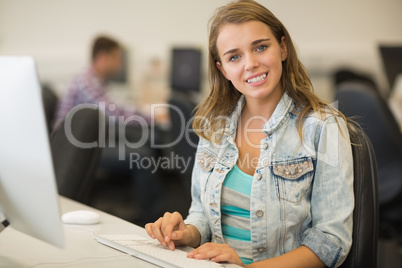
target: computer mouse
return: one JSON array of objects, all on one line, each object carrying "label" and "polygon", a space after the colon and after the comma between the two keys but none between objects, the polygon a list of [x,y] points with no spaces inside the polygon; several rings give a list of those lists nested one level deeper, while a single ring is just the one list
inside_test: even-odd
[{"label": "computer mouse", "polygon": [[100,223],[99,222],[100,218],[99,214],[93,211],[87,210],[75,210],[77,211],[72,211],[64,213],[62,216],[62,222],[68,224],[87,224],[87,225]]}]

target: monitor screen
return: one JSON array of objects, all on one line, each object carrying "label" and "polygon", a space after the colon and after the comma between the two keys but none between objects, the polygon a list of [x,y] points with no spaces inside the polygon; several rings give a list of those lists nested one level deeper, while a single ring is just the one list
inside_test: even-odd
[{"label": "monitor screen", "polygon": [[389,46],[381,45],[380,48],[383,64],[389,85],[391,90],[393,89],[395,81],[398,75],[402,73],[402,46]]},{"label": "monitor screen", "polygon": [[24,233],[60,247],[64,245],[64,239],[60,215],[59,204],[47,129],[39,84],[34,60],[29,57],[22,57],[0,56],[0,98],[3,102],[0,106],[0,124],[2,129],[0,135],[0,214],[3,214],[13,228]]},{"label": "monitor screen", "polygon": [[184,91],[188,91],[199,92],[201,85],[201,51],[197,49],[189,48],[175,48],[172,52],[171,77],[171,87],[173,90]]}]

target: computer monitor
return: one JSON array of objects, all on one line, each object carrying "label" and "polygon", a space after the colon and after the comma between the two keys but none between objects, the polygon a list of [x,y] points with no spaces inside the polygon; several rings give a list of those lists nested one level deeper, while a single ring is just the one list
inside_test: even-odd
[{"label": "computer monitor", "polygon": [[0,110],[0,214],[3,214],[11,226],[15,229],[62,248],[64,244],[64,236],[61,221],[58,197],[46,123],[39,84],[34,61],[31,57],[0,56],[0,97],[1,101]]},{"label": "computer monitor", "polygon": [[184,92],[194,92],[199,93],[201,85],[201,52],[199,49],[189,48],[174,48],[172,51],[171,78],[171,89]]},{"label": "computer monitor", "polygon": [[380,45],[380,51],[382,58],[383,64],[389,85],[391,90],[393,89],[395,81],[398,75],[402,73],[402,45],[396,46],[398,45]]}]

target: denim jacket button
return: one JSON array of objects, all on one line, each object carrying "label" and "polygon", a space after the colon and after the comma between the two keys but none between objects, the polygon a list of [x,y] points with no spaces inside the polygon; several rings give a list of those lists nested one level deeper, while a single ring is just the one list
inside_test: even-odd
[{"label": "denim jacket button", "polygon": [[258,210],[256,213],[257,217],[262,217],[264,214],[265,213],[261,210]]},{"label": "denim jacket button", "polygon": [[256,176],[257,180],[261,180],[262,178],[262,174],[260,173],[259,172]]},{"label": "denim jacket button", "polygon": [[265,251],[265,247],[260,247],[256,250],[260,253],[261,253]]},{"label": "denim jacket button", "polygon": [[215,237],[217,241],[221,241],[221,237],[217,236],[215,236]]},{"label": "denim jacket button", "polygon": [[268,143],[264,143],[262,146],[263,151],[264,150],[268,149],[268,145],[269,147]]}]

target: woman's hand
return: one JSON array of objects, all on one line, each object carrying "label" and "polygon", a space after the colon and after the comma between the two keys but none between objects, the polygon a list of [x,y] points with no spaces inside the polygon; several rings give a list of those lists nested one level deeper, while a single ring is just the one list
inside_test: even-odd
[{"label": "woman's hand", "polygon": [[157,239],[164,247],[168,246],[170,250],[174,250],[175,246],[186,245],[193,247],[197,247],[200,243],[201,238],[199,232],[197,228],[191,225],[186,225],[183,220],[181,214],[177,212],[172,213],[166,212],[163,216],[153,223],[149,223],[144,226],[148,235],[154,239]]},{"label": "woman's hand", "polygon": [[245,267],[239,256],[233,248],[226,244],[212,243],[206,243],[201,246],[188,253],[187,257],[191,258],[200,259],[209,259],[215,262],[227,262],[236,264],[240,266]]}]

